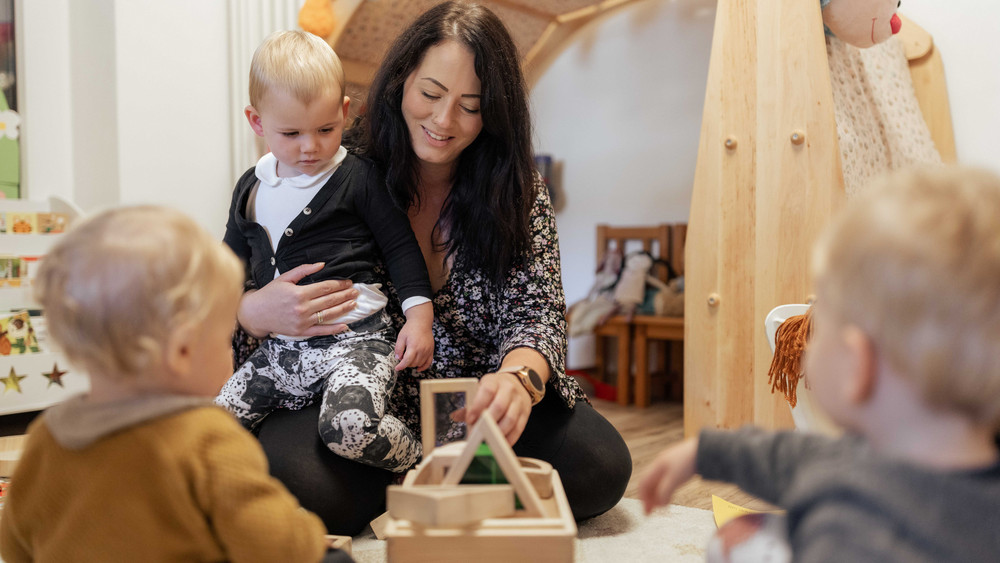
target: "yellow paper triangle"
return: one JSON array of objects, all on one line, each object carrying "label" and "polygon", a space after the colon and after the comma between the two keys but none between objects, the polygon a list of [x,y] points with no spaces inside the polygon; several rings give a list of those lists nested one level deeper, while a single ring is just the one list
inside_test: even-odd
[{"label": "yellow paper triangle", "polygon": [[763,511],[750,509],[733,503],[712,494],[712,507],[713,515],[718,529],[734,518],[748,514],[761,513],[760,512],[781,514],[785,511]]}]

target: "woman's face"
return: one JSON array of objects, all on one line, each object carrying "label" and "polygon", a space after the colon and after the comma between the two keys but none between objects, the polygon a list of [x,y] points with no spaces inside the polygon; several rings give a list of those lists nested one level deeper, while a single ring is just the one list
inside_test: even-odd
[{"label": "woman's face", "polygon": [[473,53],[463,45],[449,39],[429,48],[418,66],[409,76],[404,85],[402,104],[402,113],[410,133],[414,152],[425,170],[429,168],[446,167],[453,170],[462,151],[474,141],[482,129],[482,118],[480,113],[481,83],[475,72]]}]

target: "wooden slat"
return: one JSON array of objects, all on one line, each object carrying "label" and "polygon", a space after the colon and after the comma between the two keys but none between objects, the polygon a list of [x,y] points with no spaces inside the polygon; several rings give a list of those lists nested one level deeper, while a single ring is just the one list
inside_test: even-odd
[{"label": "wooden slat", "polygon": [[580,20],[581,19],[589,19],[598,16],[603,12],[626,4],[634,0],[604,0],[593,5],[582,8],[572,12],[562,14],[556,18],[558,22],[563,24]]},{"label": "wooden slat", "polygon": [[[743,358],[753,358],[752,330],[743,320],[752,315],[752,264],[754,224],[752,212],[755,168],[754,152],[757,73],[756,25],[758,2],[751,0],[719,0],[717,8],[685,254],[685,336],[684,427],[686,435],[694,435],[703,427],[717,427],[734,418],[748,420],[753,416],[750,401],[726,400],[746,393],[741,387],[751,376],[752,369]],[[710,306],[709,297],[720,294],[724,296]]]},{"label": "wooden slat", "polygon": [[659,338],[675,338],[679,340],[683,338],[683,330],[685,322],[684,317],[672,317],[645,315],[638,315],[632,320],[636,325],[641,324],[646,326],[652,337]]},{"label": "wooden slat", "polygon": [[616,392],[618,403],[624,405],[628,404],[630,393],[631,359],[631,338],[632,328],[630,323],[626,320],[619,321],[618,329],[618,334],[616,340],[617,347],[616,356],[617,387]]},{"label": "wooden slat", "polygon": [[949,101],[941,54],[927,32],[910,20],[903,16],[902,40],[906,49],[914,90],[920,109],[936,147],[943,161],[947,163],[957,162],[957,155]]},{"label": "wooden slat", "polygon": [[467,470],[481,443],[486,442],[490,449],[491,453],[507,480],[513,487],[525,509],[527,515],[542,517],[558,517],[552,511],[548,510],[528,478],[514,453],[489,411],[485,411],[469,433],[465,447],[443,478],[441,485],[458,485]]},{"label": "wooden slat", "polygon": [[667,225],[627,226],[617,226],[599,225],[599,228],[604,227],[609,238],[629,240],[645,240],[649,239],[658,240],[663,234],[667,228]]},{"label": "wooden slat", "polygon": [[[753,380],[744,389],[751,392],[754,403],[753,422],[768,428],[791,427],[794,422],[782,395],[773,393],[766,380],[772,356],[764,328],[765,315],[777,305],[804,302],[812,292],[809,271],[813,245],[845,199],[825,39],[819,6],[797,0],[782,0],[780,10],[758,20],[758,60],[767,64],[758,64],[756,207],[755,298],[753,314],[745,320],[752,325],[755,348],[753,358]],[[728,419],[725,426],[735,426],[747,420]]]},{"label": "wooden slat", "polygon": [[436,394],[449,393],[463,393],[465,397],[465,404],[468,405],[478,388],[478,378],[452,378],[450,379],[425,379],[420,382],[421,422],[422,444],[423,452],[425,457],[435,448],[437,435],[436,423],[437,419],[435,411],[436,402],[434,398]]},{"label": "wooden slat", "polygon": [[683,276],[685,272],[685,248],[687,236],[687,224],[676,224],[670,226],[669,241],[670,248],[668,253],[663,253],[667,255],[672,267],[677,275]]},{"label": "wooden slat", "polygon": [[777,304],[802,300],[808,292],[808,266],[812,243],[844,196],[819,6],[790,0],[765,3],[732,0],[719,3],[687,246],[685,364],[685,431],[691,435],[703,427],[736,427],[752,421],[766,427],[786,427],[792,425],[787,406],[771,392],[765,378],[771,356],[762,326],[765,313]]},{"label": "wooden slat", "polygon": [[608,241],[607,234],[608,225],[599,224],[596,228],[596,251],[597,261],[595,269],[600,268],[604,260],[606,254]]},{"label": "wooden slat", "polygon": [[390,485],[387,490],[387,510],[392,518],[405,519],[422,525],[447,527],[462,526],[489,518],[495,518],[511,516],[515,513],[515,498],[513,486],[507,484],[442,486],[438,485],[410,486]]}]

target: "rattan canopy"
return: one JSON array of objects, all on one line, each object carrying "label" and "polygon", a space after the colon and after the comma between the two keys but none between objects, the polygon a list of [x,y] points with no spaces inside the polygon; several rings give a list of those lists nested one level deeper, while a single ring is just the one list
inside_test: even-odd
[{"label": "rattan canopy", "polygon": [[[635,0],[478,0],[493,11],[504,21],[510,31],[521,54],[529,86],[533,84],[570,35],[594,18]],[[343,62],[350,81],[352,95],[357,96],[365,91],[386,49],[401,30],[420,14],[443,0],[364,0],[356,4],[343,26],[329,39]]]}]

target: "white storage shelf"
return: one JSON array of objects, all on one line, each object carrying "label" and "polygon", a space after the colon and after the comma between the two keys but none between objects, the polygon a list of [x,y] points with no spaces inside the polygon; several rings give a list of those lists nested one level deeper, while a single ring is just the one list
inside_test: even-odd
[{"label": "white storage shelf", "polygon": [[[69,396],[89,390],[89,381],[83,373],[77,371],[59,354],[51,349],[51,344],[44,339],[40,339],[41,353],[0,355],[0,415],[40,410],[64,400]],[[62,235],[58,234],[26,234],[0,233],[0,254],[27,256],[43,256]],[[68,201],[52,198],[47,202],[38,202],[18,200],[0,200],[0,212],[60,212],[69,214],[70,224],[80,215],[79,209]],[[31,284],[25,283],[20,287],[0,287],[0,311],[39,308],[33,298]],[[45,376],[56,371],[65,373],[60,377],[52,378]]]}]

